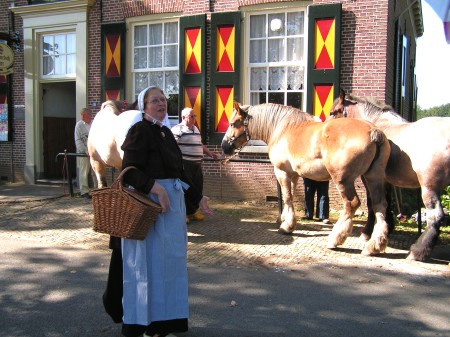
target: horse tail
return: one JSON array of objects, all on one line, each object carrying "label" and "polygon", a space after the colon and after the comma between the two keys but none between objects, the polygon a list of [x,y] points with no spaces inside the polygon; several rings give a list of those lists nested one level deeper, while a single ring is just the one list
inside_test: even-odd
[{"label": "horse tail", "polygon": [[377,128],[374,128],[370,130],[370,134],[371,142],[375,143],[379,146],[383,144],[383,143],[387,141],[387,138],[383,131]]}]

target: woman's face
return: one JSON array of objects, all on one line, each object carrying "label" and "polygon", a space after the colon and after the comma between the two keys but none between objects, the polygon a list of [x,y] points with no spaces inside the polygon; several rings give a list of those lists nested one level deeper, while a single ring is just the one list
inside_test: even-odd
[{"label": "woman's face", "polygon": [[163,121],[166,115],[167,111],[167,101],[165,96],[159,89],[155,88],[149,90],[146,94],[144,98],[145,102],[145,107],[143,111],[152,117],[160,121]]}]

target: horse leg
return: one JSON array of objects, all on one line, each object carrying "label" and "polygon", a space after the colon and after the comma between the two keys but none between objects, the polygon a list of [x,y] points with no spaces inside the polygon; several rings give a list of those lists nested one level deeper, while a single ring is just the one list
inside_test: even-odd
[{"label": "horse leg", "polygon": [[444,219],[444,214],[439,194],[425,187],[422,187],[422,197],[426,210],[427,227],[416,242],[411,247],[407,259],[411,260],[424,261],[430,256],[433,248],[437,242],[439,236],[441,223]]},{"label": "horse leg", "polygon": [[373,255],[384,252],[387,246],[388,238],[388,226],[385,220],[385,214],[387,206],[386,195],[384,189],[384,182],[379,180],[381,179],[374,173],[373,175],[366,175],[362,177],[366,185],[371,196],[371,206],[373,210],[374,217],[376,221],[373,230],[370,240],[366,243],[362,252],[363,255]]},{"label": "horse leg", "polygon": [[[366,184],[365,179],[362,179],[363,183],[366,188],[367,198],[367,202],[368,214],[366,224],[362,230],[360,238],[365,242],[369,241],[370,238],[373,232],[374,227],[375,223],[375,214],[373,210],[372,203],[372,199],[370,193]],[[391,195],[393,186],[389,184],[385,184],[386,192],[387,205],[386,212],[386,221],[388,225],[388,232],[389,234],[393,233],[395,224],[395,220],[393,216],[391,205]]]},{"label": "horse leg", "polygon": [[277,222],[279,224],[279,228],[278,232],[281,234],[288,234],[292,233],[295,229],[296,223],[295,211],[293,206],[292,185],[295,185],[295,183],[298,178],[293,180],[286,172],[275,168],[275,175],[280,185],[282,194],[283,202],[283,210],[281,215]]},{"label": "horse leg", "polygon": [[102,188],[107,187],[106,176],[106,165],[101,162],[96,160],[91,157],[90,161],[93,169],[97,178],[98,188]]},{"label": "horse leg", "polygon": [[343,200],[344,211],[336,223],[333,227],[332,232],[329,234],[327,248],[333,249],[340,245],[344,243],[347,237],[351,234],[353,226],[353,217],[356,211],[359,207],[361,203],[358,197],[354,186],[354,182],[344,181],[339,182],[335,184]]}]

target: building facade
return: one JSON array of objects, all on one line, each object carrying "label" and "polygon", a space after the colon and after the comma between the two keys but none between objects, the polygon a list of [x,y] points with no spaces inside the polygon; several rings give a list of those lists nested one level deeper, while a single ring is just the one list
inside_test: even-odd
[{"label": "building facade", "polygon": [[[182,107],[194,107],[205,144],[218,153],[234,100],[247,104],[271,102],[294,106],[325,119],[340,87],[355,95],[375,97],[391,105],[407,119],[414,120],[417,88],[415,78],[416,38],[423,34],[421,0],[345,0],[285,1],[263,0],[68,0],[7,0],[0,3],[0,10],[7,15],[0,17],[0,43],[13,50],[13,63],[8,69],[0,68],[0,98],[3,126],[0,144],[0,176],[3,181],[22,181],[33,184],[43,179],[56,179],[64,175],[64,163],[58,153],[74,152],[73,129],[82,107],[89,107],[95,116],[104,100],[111,99],[133,102],[141,90],[151,84],[160,86],[168,96],[170,119],[176,124]],[[220,197],[257,198],[276,194],[276,184],[271,165],[267,163],[264,145],[257,142],[243,150],[241,157],[248,160],[232,162],[225,166],[213,161],[205,161],[205,189],[209,195]]]}]

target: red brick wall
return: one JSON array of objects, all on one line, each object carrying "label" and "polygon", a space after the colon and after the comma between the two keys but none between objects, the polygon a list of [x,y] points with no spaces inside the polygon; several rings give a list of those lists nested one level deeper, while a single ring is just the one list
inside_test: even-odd
[{"label": "red brick wall", "polygon": [[[0,142],[0,179],[10,181],[24,181],[25,151],[25,132],[24,109],[24,87],[23,40],[22,19],[18,16],[14,16],[14,27],[10,22],[9,8],[10,4],[6,1],[0,1],[0,12],[5,14],[0,16],[0,31],[6,33],[12,33],[16,31],[20,33],[21,44],[19,50],[14,50],[14,57],[13,74],[10,76],[12,88],[12,97],[9,103],[14,108],[9,112],[12,114],[11,127],[13,142]],[[27,4],[26,0],[15,1],[16,7]]]},{"label": "red brick wall", "polygon": [[[398,13],[403,11],[406,1],[344,0],[342,18],[342,42],[341,79],[342,87],[356,95],[377,97],[389,101],[393,95],[393,87],[395,16],[387,14],[391,11]],[[100,35],[101,23],[122,22],[125,18],[158,13],[182,13],[186,15],[206,13],[209,17],[210,11],[218,12],[235,11],[245,6],[283,2],[291,2],[284,0],[177,0],[173,1],[155,0],[104,0],[96,2],[89,12],[88,71],[88,103],[94,113],[98,111],[100,105],[101,89]],[[215,196],[236,198],[235,191],[243,198],[255,198],[262,199],[269,195],[276,195],[276,184],[271,164],[231,163],[226,166],[221,166],[217,163],[206,161],[204,164],[206,193]],[[10,171],[12,157],[16,180],[23,174],[25,156],[24,111],[19,108],[15,108],[13,126],[15,133],[15,140],[13,144],[0,144],[0,174]],[[13,80],[14,105],[24,105],[23,57],[23,49],[16,53]],[[331,208],[341,209],[340,198],[330,183]],[[0,16],[0,28],[3,32],[8,29],[8,16]],[[296,197],[302,199],[303,185],[300,179]],[[22,31],[21,17],[16,16],[16,30]],[[7,12],[7,1],[0,1],[0,11]],[[16,6],[27,5],[27,0],[15,0]],[[315,4],[337,2],[334,0],[315,0]],[[211,40],[207,38],[207,59],[210,58],[209,44]],[[218,153],[219,149],[215,146],[209,146]],[[127,57],[132,57],[132,52],[127,50]],[[209,95],[209,87],[207,87],[207,103]],[[208,22],[207,35],[210,28]]]}]

